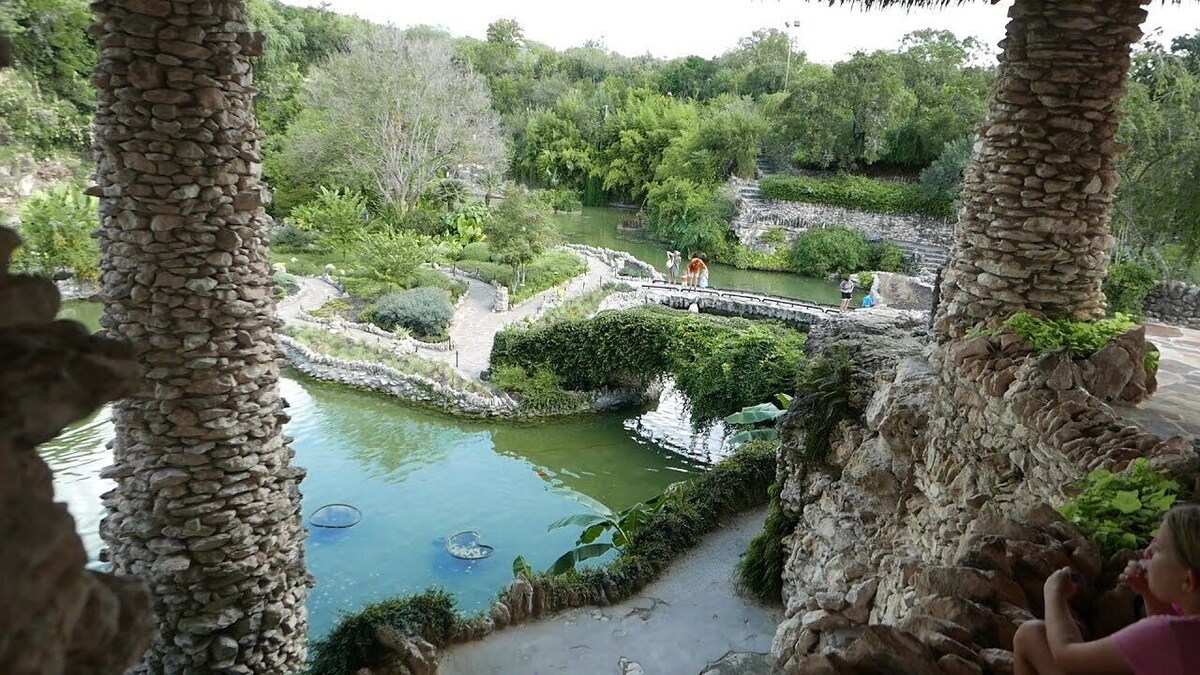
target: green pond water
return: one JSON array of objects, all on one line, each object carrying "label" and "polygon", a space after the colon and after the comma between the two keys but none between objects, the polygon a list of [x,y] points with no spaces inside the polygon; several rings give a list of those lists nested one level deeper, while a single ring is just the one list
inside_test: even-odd
[{"label": "green pond water", "polygon": [[[661,272],[666,273],[667,246],[638,232],[619,232],[616,225],[632,216],[632,211],[603,207],[585,207],[581,213],[558,213],[553,216],[553,220],[570,243],[583,244],[628,252],[638,258],[653,265]],[[710,286],[714,288],[739,290],[794,298],[827,305],[837,305],[840,301],[836,282],[786,273],[745,270],[722,264],[710,263]]]},{"label": "green pond water", "polygon": [[[302,488],[305,518],[324,503],[350,503],[363,512],[362,522],[344,531],[309,527],[308,563],[319,584],[309,592],[310,632],[320,636],[336,622],[339,611],[355,611],[368,602],[439,585],[455,593],[463,610],[485,608],[511,576],[511,560],[521,554],[536,568],[545,568],[570,547],[578,533],[569,529],[547,532],[547,524],[566,515],[589,511],[599,503],[615,510],[648,498],[703,469],[719,450],[719,439],[693,437],[677,397],[667,396],[653,412],[589,416],[535,424],[469,421],[410,408],[389,397],[316,382],[287,371],[279,384],[293,418],[284,431],[294,438],[295,463],[308,469]],[[113,458],[104,445],[114,434],[107,406],[39,449],[54,471],[57,499],[67,502],[93,561],[102,546],[97,529],[103,513],[99,496],[115,486],[98,474]],[[479,530],[482,542],[496,548],[492,558],[467,563],[446,554],[443,537],[464,530]],[[96,303],[66,303],[62,314],[96,327],[100,309]]]}]

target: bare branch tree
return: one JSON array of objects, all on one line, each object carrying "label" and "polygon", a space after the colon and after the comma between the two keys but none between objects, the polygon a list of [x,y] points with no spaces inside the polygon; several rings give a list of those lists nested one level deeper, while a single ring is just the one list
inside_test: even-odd
[{"label": "bare branch tree", "polygon": [[393,28],[383,27],[364,32],[352,40],[346,52],[333,57],[306,85],[306,119],[297,124],[287,146],[290,165],[325,174],[356,187],[374,190],[394,204],[413,203],[429,184],[462,165],[475,165],[486,171],[503,171],[505,148],[497,114],[492,110],[485,80],[455,61],[453,48],[448,40],[431,37],[407,37]]}]

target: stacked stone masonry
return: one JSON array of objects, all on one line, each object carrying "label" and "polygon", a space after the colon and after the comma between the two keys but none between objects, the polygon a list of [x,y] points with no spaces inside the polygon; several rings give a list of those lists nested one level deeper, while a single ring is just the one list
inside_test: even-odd
[{"label": "stacked stone masonry", "polygon": [[1200,287],[1189,285],[1182,282],[1160,282],[1143,301],[1143,308],[1146,318],[1165,324],[1200,329]]},{"label": "stacked stone masonry", "polygon": [[[1096,467],[1120,471],[1136,457],[1149,457],[1153,465],[1191,477],[1200,461],[1190,440],[1149,435],[1115,417],[1104,401],[1139,401],[1155,389],[1153,376],[1144,370],[1144,355],[1153,348],[1136,328],[1087,360],[1074,361],[1065,350],[1039,354],[1012,332],[929,345],[922,325],[902,317],[863,313],[815,325],[806,348],[812,356],[835,344],[846,345],[854,356],[862,419],[842,426],[834,441],[833,472],[807,466],[800,461],[802,433],[793,414],[783,418],[780,463],[786,479],[781,497],[785,511],[799,520],[795,532],[784,540],[789,555],[784,574],[786,619],[777,632],[773,653],[784,673],[868,672],[884,658],[893,673],[1011,673],[1012,636],[1020,622],[1041,614],[1041,586],[1050,571],[1069,564],[1080,570],[1095,589],[1110,586],[1123,561],[1107,566],[1083,535],[1046,505],[1064,503],[1066,487]],[[1114,614],[1132,618],[1132,598],[1095,590],[1084,593],[1079,608],[1093,636],[1112,631]]]},{"label": "stacked stone masonry", "polygon": [[[735,178],[729,179],[736,197],[737,214],[732,223],[732,229],[742,244],[763,252],[770,252],[779,246],[790,246],[803,232],[817,228],[841,226],[861,232],[868,240],[893,242],[905,249],[919,269],[934,270],[944,262],[954,240],[954,223],[950,219],[916,215],[896,215],[856,210],[827,205],[763,199],[759,196],[757,182]],[[777,230],[782,234],[782,241],[772,240],[771,232]]]},{"label": "stacked stone masonry", "polygon": [[127,344],[89,335],[84,326],[72,321],[55,321],[61,301],[53,283],[42,278],[8,275],[7,268],[18,238],[11,230],[0,228],[0,353],[0,532],[4,532],[4,554],[0,559],[0,672],[10,675],[40,675],[44,673],[103,675],[122,672],[139,658],[149,643],[152,630],[149,596],[144,586],[135,580],[86,570],[87,555],[65,504],[55,502],[51,471],[36,451],[36,446],[58,435],[66,425],[84,418],[106,401],[123,396],[135,388],[139,371]]},{"label": "stacked stone masonry", "polygon": [[1130,64],[1130,45],[1141,37],[1140,25],[1147,15],[1141,0],[1016,0],[1012,6],[988,116],[978,131],[973,157],[965,175],[954,249],[940,289],[941,302],[935,328],[940,339],[959,337],[978,324],[996,325],[1022,309],[1053,318],[1095,319],[1103,316],[1105,307],[1101,286],[1113,240],[1107,227],[1117,180],[1116,164],[1119,105]]},{"label": "stacked stone masonry", "polygon": [[142,374],[137,390],[114,407],[114,464],[102,474],[118,483],[103,499],[109,514],[100,525],[115,572],[149,581],[158,632],[137,673],[293,673],[303,671],[306,658],[306,570],[299,484],[305,473],[294,466],[282,432],[286,404],[279,395],[274,309],[261,172],[260,132],[254,119],[250,57],[262,54],[263,36],[250,33],[241,0],[98,0],[91,4],[100,56],[93,79],[98,91],[96,122],[97,185],[91,192],[101,198],[102,324],[111,335],[132,341]]}]

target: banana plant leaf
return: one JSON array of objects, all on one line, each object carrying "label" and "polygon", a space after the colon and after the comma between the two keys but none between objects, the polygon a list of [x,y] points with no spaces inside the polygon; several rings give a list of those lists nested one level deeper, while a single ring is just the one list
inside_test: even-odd
[{"label": "banana plant leaf", "polygon": [[744,408],[739,412],[729,415],[724,419],[727,424],[739,426],[742,425],[753,424],[773,420],[777,418],[785,412],[777,407],[772,403],[764,403],[755,406]]},{"label": "banana plant leaf", "polygon": [[547,531],[559,528],[573,525],[583,527],[588,527],[596,523],[608,521],[608,517],[600,514],[575,514],[577,515],[568,516],[558,520],[550,524]]}]

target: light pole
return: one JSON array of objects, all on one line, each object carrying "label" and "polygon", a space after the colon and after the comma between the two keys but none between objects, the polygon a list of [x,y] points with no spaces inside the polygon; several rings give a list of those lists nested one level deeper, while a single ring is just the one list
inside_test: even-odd
[{"label": "light pole", "polygon": [[785,71],[785,85],[784,90],[787,91],[790,80],[790,68],[792,57],[792,39],[790,30],[798,30],[800,25],[799,19],[784,22],[785,28],[785,33],[787,36],[787,63]]}]

